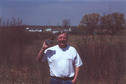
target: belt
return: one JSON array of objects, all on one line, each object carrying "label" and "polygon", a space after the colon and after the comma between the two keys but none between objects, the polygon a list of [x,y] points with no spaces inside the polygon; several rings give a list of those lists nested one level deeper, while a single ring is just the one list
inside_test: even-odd
[{"label": "belt", "polygon": [[51,78],[53,78],[63,80],[73,80],[75,78],[73,77],[61,77],[51,76]]}]

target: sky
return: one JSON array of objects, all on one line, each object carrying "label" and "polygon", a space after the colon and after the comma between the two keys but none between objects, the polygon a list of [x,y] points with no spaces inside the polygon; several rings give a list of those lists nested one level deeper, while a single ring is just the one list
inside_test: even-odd
[{"label": "sky", "polygon": [[13,17],[17,18],[18,17],[23,20],[23,24],[34,25],[61,25],[63,20],[65,19],[69,19],[72,26],[73,25],[78,25],[80,22],[82,18],[85,14],[96,13],[102,14],[101,15],[110,13],[115,12],[117,12],[124,13],[126,17],[126,0],[0,0],[0,17],[1,19],[7,21],[5,20],[10,19]]}]

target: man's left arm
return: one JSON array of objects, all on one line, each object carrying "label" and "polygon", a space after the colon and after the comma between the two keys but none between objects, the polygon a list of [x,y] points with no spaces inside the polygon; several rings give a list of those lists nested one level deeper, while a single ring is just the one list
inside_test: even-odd
[{"label": "man's left arm", "polygon": [[75,72],[74,79],[72,81],[73,84],[75,84],[78,76],[80,67],[75,67]]},{"label": "man's left arm", "polygon": [[72,81],[73,84],[76,84],[77,79],[79,72],[80,68],[83,64],[81,59],[77,51],[76,52],[76,48],[75,50],[76,54],[74,55],[76,55],[74,59],[74,67],[75,71],[74,78]]}]

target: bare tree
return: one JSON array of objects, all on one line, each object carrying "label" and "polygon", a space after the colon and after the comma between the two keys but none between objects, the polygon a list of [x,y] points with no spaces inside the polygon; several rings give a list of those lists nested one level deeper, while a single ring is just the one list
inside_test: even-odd
[{"label": "bare tree", "polygon": [[101,17],[101,21],[99,22],[101,22],[101,26],[103,29],[107,29],[107,30],[112,32],[114,35],[117,31],[118,33],[123,27],[124,22],[125,23],[124,15],[121,13],[113,13],[111,14],[105,15]]},{"label": "bare tree", "polygon": [[21,20],[18,16],[17,21],[17,25],[21,25],[22,23],[22,18]]},{"label": "bare tree", "polygon": [[68,19],[64,19],[62,22],[62,26],[65,27],[66,27],[70,26],[70,20]]},{"label": "bare tree", "polygon": [[0,17],[0,27],[2,23],[2,19]]},{"label": "bare tree", "polygon": [[[82,17],[82,20],[81,20],[79,25],[82,27],[86,28],[89,34],[93,34],[95,29],[96,29],[99,23],[99,20],[100,20],[100,15],[96,13],[92,13],[92,14],[87,14]],[[87,27],[87,28],[86,28]]]},{"label": "bare tree", "polygon": [[18,16],[18,18],[14,17],[10,18],[12,19],[2,20],[2,18],[0,18],[0,26],[18,26],[22,25],[22,18],[21,20]]}]

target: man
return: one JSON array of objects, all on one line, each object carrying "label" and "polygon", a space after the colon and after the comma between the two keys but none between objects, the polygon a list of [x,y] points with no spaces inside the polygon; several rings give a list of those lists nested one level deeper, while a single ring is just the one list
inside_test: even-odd
[{"label": "man", "polygon": [[58,44],[52,47],[49,47],[48,49],[48,45],[44,42],[42,47],[39,53],[38,52],[37,60],[40,61],[41,61],[43,57],[47,57],[46,58],[48,61],[49,66],[50,70],[50,76],[51,76],[50,80],[50,84],[75,84],[78,76],[80,66],[82,65],[82,62],[78,53],[74,47],[70,46],[67,44],[68,40],[68,34],[64,32],[62,33],[60,33],[57,38],[57,42]]}]

